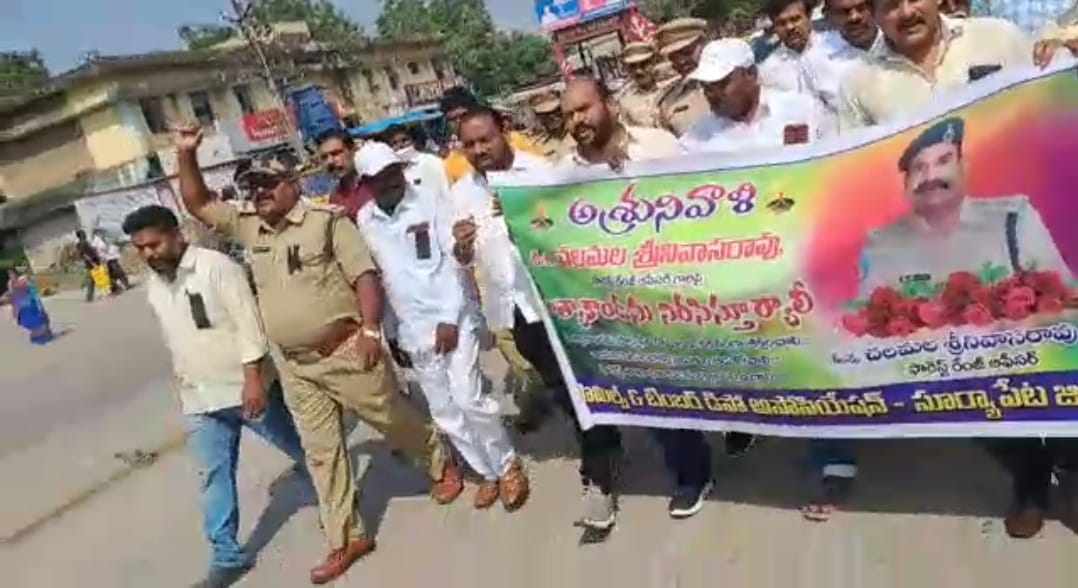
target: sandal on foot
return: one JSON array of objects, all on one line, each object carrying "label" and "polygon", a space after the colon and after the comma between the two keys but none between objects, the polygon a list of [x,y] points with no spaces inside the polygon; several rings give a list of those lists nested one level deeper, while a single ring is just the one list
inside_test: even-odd
[{"label": "sandal on foot", "polygon": [[802,509],[802,515],[807,520],[815,522],[827,522],[837,509],[847,501],[851,492],[854,479],[845,477],[831,476],[825,476],[821,478],[816,497],[809,501]]}]

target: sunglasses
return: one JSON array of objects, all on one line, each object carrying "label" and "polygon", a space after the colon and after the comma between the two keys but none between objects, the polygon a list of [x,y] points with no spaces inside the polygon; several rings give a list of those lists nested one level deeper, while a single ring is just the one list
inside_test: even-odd
[{"label": "sunglasses", "polygon": [[249,173],[240,178],[237,182],[238,189],[247,192],[253,192],[274,189],[284,181],[284,176],[259,173]]}]

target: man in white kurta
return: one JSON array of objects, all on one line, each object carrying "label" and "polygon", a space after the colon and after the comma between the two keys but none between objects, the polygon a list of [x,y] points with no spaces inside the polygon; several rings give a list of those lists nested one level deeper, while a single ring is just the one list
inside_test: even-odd
[{"label": "man in white kurta", "polygon": [[374,193],[374,201],[358,211],[357,224],[381,272],[383,285],[399,321],[399,341],[409,356],[433,418],[475,472],[483,478],[475,497],[475,508],[488,508],[500,497],[508,511],[521,507],[528,496],[528,483],[521,464],[502,425],[497,401],[483,392],[479,360],[480,321],[476,294],[452,255],[451,218],[445,193],[436,186],[414,185],[405,178],[404,164],[387,144],[370,141],[357,152],[357,168]]}]

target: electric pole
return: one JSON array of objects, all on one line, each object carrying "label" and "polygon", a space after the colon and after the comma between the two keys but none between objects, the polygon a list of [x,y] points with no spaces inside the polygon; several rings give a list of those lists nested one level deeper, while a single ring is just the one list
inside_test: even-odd
[{"label": "electric pole", "polygon": [[233,13],[221,15],[223,19],[234,26],[243,36],[247,44],[254,52],[262,69],[263,76],[267,84],[271,88],[279,103],[284,116],[281,122],[285,129],[292,147],[299,158],[305,159],[306,151],[299,133],[293,123],[290,114],[289,100],[282,85],[278,84],[273,73],[273,69],[265,51],[263,36],[253,15],[254,4],[252,0],[229,0]]}]

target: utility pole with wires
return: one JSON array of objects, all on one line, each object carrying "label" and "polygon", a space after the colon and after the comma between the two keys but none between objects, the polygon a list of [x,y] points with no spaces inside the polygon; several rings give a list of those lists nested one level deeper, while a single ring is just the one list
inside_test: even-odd
[{"label": "utility pole with wires", "polygon": [[253,14],[254,0],[230,0],[232,13],[222,13],[222,19],[237,29],[244,38],[248,46],[255,54],[262,69],[263,77],[277,99],[284,114],[280,123],[284,126],[296,155],[302,159],[306,157],[306,150],[299,133],[292,121],[288,97],[282,84],[278,84],[273,72],[273,68],[267,56],[266,46],[271,34],[262,23],[258,23]]}]

